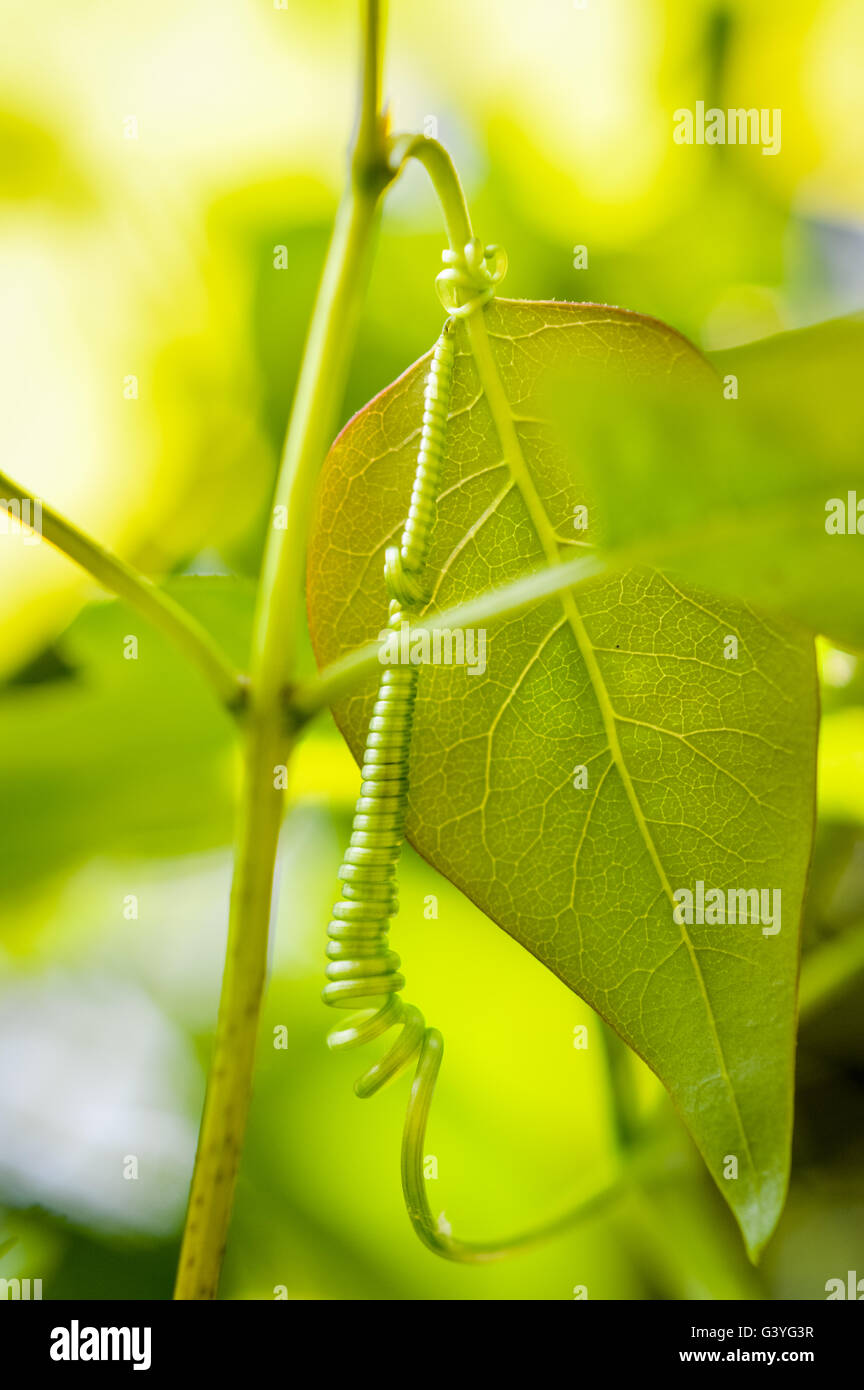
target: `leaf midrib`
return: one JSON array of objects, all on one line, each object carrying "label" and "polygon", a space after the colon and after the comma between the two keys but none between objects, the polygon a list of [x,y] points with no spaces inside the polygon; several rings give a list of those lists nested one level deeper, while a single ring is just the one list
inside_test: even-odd
[{"label": "leaf midrib", "polygon": [[[495,363],[483,314],[478,312],[467,319],[466,328],[473,356],[506,462],[522,497],[547,561],[552,566],[562,561],[555,530],[535,486],[523,454],[511,407]],[[585,664],[600,711],[613,759],[620,776],[638,828],[666,896],[674,907],[673,892],[633,784],[618,737],[616,717],[593,646],[572,593],[568,591],[560,596],[563,608]],[[755,1167],[748,1139],[727,1065],[714,1013],[694,945],[684,924],[680,922],[682,940],[687,950],[705,1008],[715,1051],[749,1166],[755,1177]]]}]

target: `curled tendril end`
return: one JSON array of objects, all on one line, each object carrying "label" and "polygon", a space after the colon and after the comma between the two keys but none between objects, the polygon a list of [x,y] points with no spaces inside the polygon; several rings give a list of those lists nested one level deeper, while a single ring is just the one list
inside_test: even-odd
[{"label": "curled tendril end", "polygon": [[503,247],[496,245],[484,246],[476,236],[470,240],[461,251],[445,250],[442,254],[444,268],[436,278],[436,287],[443,306],[452,318],[466,318],[484,306],[494,295],[496,286],[506,274],[508,259]]}]

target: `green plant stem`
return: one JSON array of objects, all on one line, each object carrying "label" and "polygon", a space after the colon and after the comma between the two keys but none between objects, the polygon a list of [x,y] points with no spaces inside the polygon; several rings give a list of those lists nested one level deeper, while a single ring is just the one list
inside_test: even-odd
[{"label": "green plant stem", "polygon": [[598,1019],[600,1037],[606,1065],[607,1086],[617,1149],[621,1162],[635,1145],[639,1136],[640,1122],[633,1053],[611,1026]]},{"label": "green plant stem", "polygon": [[245,679],[202,625],[147,577],[128,565],[4,473],[0,472],[1,504],[12,516],[14,504],[29,503],[31,508],[41,507],[41,534],[49,543],[90,574],[102,586],[123,600],[156,628],[163,632],[204,674],[225,706],[234,714],[244,705],[246,684]]},{"label": "green plant stem", "polygon": [[388,144],[389,166],[396,177],[407,167],[408,161],[414,160],[422,165],[430,179],[440,205],[451,250],[462,251],[473,236],[471,221],[460,180],[451,156],[437,140],[411,134],[392,137]]},{"label": "green plant stem", "polygon": [[266,546],[255,616],[243,776],[229,920],[228,944],[217,1028],[175,1292],[177,1299],[210,1299],[216,1295],[249,1109],[259,1016],[265,978],[273,879],[283,807],[282,793],[275,785],[277,769],[287,765],[292,746],[285,719],[285,692],[293,678],[302,623],[303,574],[306,538],[315,480],[334,430],[359,321],[380,197],[393,175],[386,165],[384,119],[380,112],[380,12],[377,0],[366,0],[360,110],[352,152],[350,186],[338,213],[306,345],[274,499],[274,522]]},{"label": "green plant stem", "polygon": [[[483,312],[474,312],[465,319],[465,328],[485,396],[492,414],[504,456],[531,518],[549,564],[556,566],[561,563],[559,544],[525,464],[509,405],[492,352]],[[451,249],[461,252],[473,235],[470,216],[457,172],[450,156],[438,142],[420,137],[401,136],[393,139],[389,146],[391,164],[399,171],[410,158],[419,161],[427,171],[441,205]]]},{"label": "green plant stem", "polygon": [[[410,626],[413,635],[478,626],[483,623],[512,616],[550,597],[582,584],[604,572],[605,566],[600,558],[589,555],[548,567],[507,584],[489,590],[476,598],[442,611]],[[295,725],[303,723],[353,689],[371,672],[379,668],[381,647],[376,640],[354,650],[323,669],[318,676],[296,687],[285,699],[288,719]]]}]

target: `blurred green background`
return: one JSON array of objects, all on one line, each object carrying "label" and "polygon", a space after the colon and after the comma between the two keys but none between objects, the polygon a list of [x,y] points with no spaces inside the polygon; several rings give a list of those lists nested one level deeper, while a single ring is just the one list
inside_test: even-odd
[{"label": "blurred green background", "polygon": [[[269,497],[352,124],[357,8],[352,0],[154,3],[7,0],[0,68],[1,466],[149,572],[173,574],[172,584],[243,660]],[[100,599],[64,559],[10,532],[0,547],[0,1242],[15,1235],[0,1276],[42,1278],[44,1298],[169,1297],[217,1002],[226,927],[236,750],[230,726],[198,679],[123,607]],[[858,0],[605,0],[582,9],[566,0],[391,1],[387,75],[394,126],[438,135],[457,159],[480,235],[509,249],[508,296],[602,301],[657,315],[712,349],[861,308],[864,297],[863,9]],[[854,657],[825,646],[819,830],[807,911],[794,1171],[787,1213],[758,1273],[748,1266],[731,1220],[652,1076],[628,1061],[639,1112],[677,1146],[666,1174],[605,1216],[527,1256],[484,1269],[446,1265],[418,1245],[401,1207],[399,1144],[406,1082],[363,1105],[351,1093],[359,1058],[326,1052],[327,1014],[320,1002],[325,929],[357,782],[354,764],[327,722],[312,728],[297,757],[279,864],[280,891],[249,1134],[221,1293],[229,1298],[354,1299],[570,1299],[579,1285],[593,1298],[824,1298],[826,1280],[864,1269],[864,675]],[[495,1238],[549,1216],[609,1179],[620,1141],[600,1024],[563,986],[413,855],[407,854],[397,937],[415,999],[448,1042],[428,1143],[439,1164],[432,1202],[460,1237]],[[345,418],[431,346],[442,316],[433,285],[443,241],[437,210],[417,170],[389,198]],[[696,102],[782,109],[782,151],[675,146],[671,113]],[[139,660],[123,660],[123,638],[139,635]],[[575,246],[588,248],[588,269],[573,269]]]}]

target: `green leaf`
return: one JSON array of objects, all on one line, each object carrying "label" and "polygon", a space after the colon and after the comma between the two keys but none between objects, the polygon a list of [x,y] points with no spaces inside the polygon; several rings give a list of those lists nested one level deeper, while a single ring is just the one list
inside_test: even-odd
[{"label": "green leaf", "polygon": [[[601,1014],[662,1077],[756,1255],[773,1230],[784,1199],[789,1164],[799,923],[812,835],[817,704],[813,642],[738,605],[684,589],[656,573],[638,571],[593,583],[489,628],[486,673],[438,665],[422,671],[411,756],[408,838],[427,859]],[[573,527],[574,508],[586,501],[585,485],[544,424],[542,398],[550,373],[568,372],[574,394],[597,366],[615,363],[633,385],[659,372],[687,391],[714,378],[701,357],[670,328],[640,316],[598,306],[497,301],[484,312],[491,346],[539,506],[530,509],[502,457],[499,436],[462,330],[441,498],[430,557],[435,607],[447,607],[543,565],[551,535],[572,555],[587,539]],[[324,470],[310,552],[308,588],[312,641],[322,665],[377,635],[386,622],[383,552],[400,534],[414,471],[427,358],[421,360],[354,418],[333,446]],[[765,936],[758,925],[685,927],[674,923],[671,894],[699,882],[718,889],[780,889],[783,929]],[[361,752],[373,693],[372,681],[335,710],[355,757]],[[519,997],[501,998],[503,1027],[519,1028]],[[478,973],[478,988],[496,990],[479,961],[457,963]],[[738,1159],[738,1178],[723,1178],[729,1155]],[[575,768],[587,768],[587,788],[574,787]],[[738,659],[726,659],[730,635],[738,640]]]},{"label": "green leaf", "polygon": [[[558,412],[568,449],[581,464],[604,521],[604,543],[611,558],[627,566],[636,558],[710,589],[770,607],[847,646],[864,647],[864,486],[860,462],[864,454],[864,317],[857,316],[787,333],[712,355],[718,378],[705,392],[683,396],[661,381],[645,382],[625,396],[619,383],[596,380],[577,393],[570,388],[558,393]],[[825,529],[839,505],[852,516],[848,534],[834,534]]]},{"label": "green leaf", "polygon": [[[15,899],[86,858],[104,854],[177,854],[203,850],[229,842],[233,827],[235,726],[202,676],[172,644],[119,601],[110,600],[88,605],[59,641],[67,678],[33,684],[9,685],[0,692],[0,722],[4,751],[0,766],[0,843],[12,871],[4,876],[0,899]],[[251,587],[226,578],[190,577],[170,582],[168,591],[195,614],[240,665],[245,667],[253,599]],[[137,659],[126,659],[128,636],[138,638]]]}]

